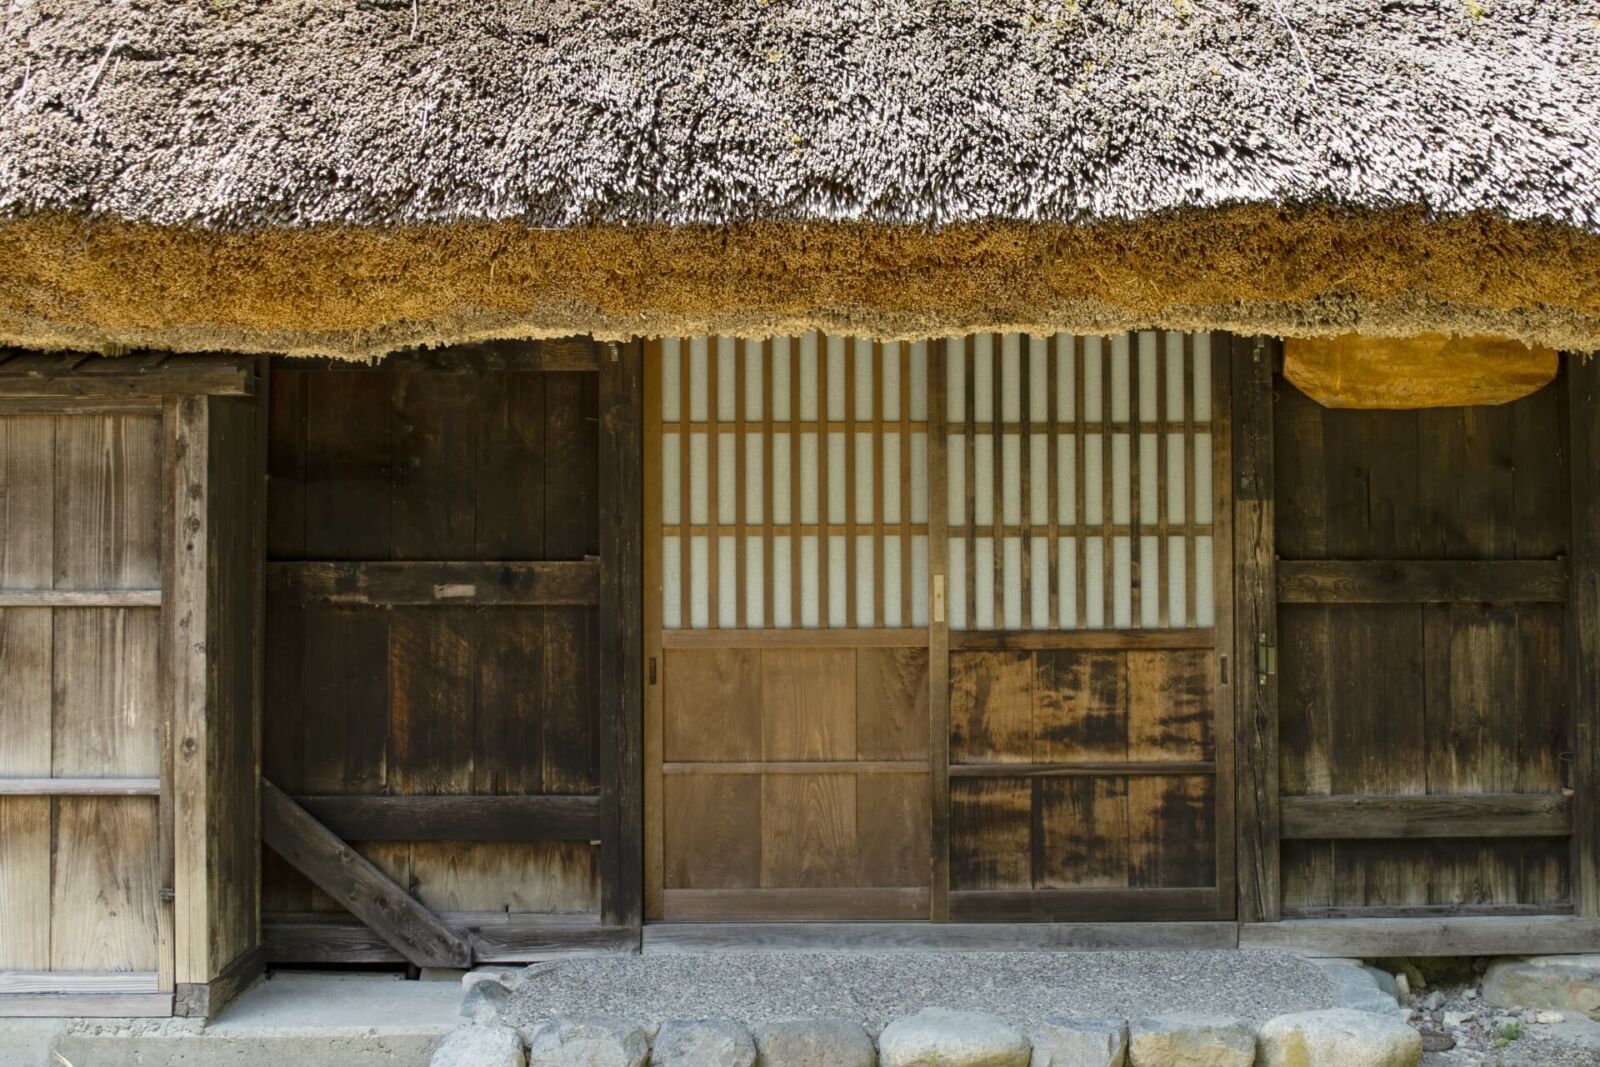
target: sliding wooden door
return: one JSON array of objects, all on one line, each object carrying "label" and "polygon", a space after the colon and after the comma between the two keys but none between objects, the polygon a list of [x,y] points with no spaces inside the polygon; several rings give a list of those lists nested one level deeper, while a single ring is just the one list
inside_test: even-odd
[{"label": "sliding wooden door", "polygon": [[1225,728],[1230,562],[1224,360],[1212,366],[1209,337],[1151,333],[1104,338],[984,336],[910,345],[818,336],[768,340],[666,339],[646,355],[646,918],[674,920],[835,919],[1208,918],[1232,914],[1229,731]]}]

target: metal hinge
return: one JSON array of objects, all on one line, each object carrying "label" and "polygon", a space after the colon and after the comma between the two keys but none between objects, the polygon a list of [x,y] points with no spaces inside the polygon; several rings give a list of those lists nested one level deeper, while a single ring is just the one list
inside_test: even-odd
[{"label": "metal hinge", "polygon": [[1268,633],[1258,631],[1257,654],[1258,686],[1265,686],[1269,678],[1277,675],[1277,648],[1269,642]]}]

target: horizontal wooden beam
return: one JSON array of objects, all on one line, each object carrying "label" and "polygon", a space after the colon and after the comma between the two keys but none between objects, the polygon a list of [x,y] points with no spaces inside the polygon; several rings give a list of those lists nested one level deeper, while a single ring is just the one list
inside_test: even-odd
[{"label": "horizontal wooden beam", "polygon": [[257,361],[249,357],[196,355],[188,356],[163,353],[107,357],[26,352],[0,362],[0,398],[28,397],[97,399],[189,395],[244,396],[255,392]]},{"label": "horizontal wooden beam", "polygon": [[1001,890],[952,890],[950,894],[951,920],[960,922],[1110,921],[1127,918],[1149,921],[1175,921],[1216,919],[1219,907],[1219,894],[1215,888],[1130,888],[1112,887],[1021,891]]},{"label": "horizontal wooden beam", "polygon": [[951,764],[948,773],[953,778],[1019,777],[1070,777],[1196,775],[1212,775],[1216,773],[1215,763],[1210,761],[1135,762],[1130,761],[1035,763]]},{"label": "horizontal wooden beam", "polygon": [[1215,635],[1212,629],[1177,629],[1173,630],[1142,630],[996,631],[952,630],[949,635],[950,650],[1141,650],[1211,649],[1215,644]]},{"label": "horizontal wooden beam", "polygon": [[400,886],[335,835],[266,779],[260,780],[261,840],[417,967],[465,968],[472,965],[472,949]]},{"label": "horizontal wooden beam", "polygon": [[927,648],[929,643],[928,630],[912,628],[896,629],[848,628],[826,629],[731,629],[686,629],[664,630],[662,636],[662,648],[747,648],[902,647]]},{"label": "horizontal wooden beam", "polygon": [[1301,604],[1390,604],[1468,602],[1495,603],[1535,602],[1562,603],[1568,598],[1567,563],[1558,561],[1278,561],[1277,566],[1277,590],[1280,603]]},{"label": "horizontal wooden beam", "polygon": [[449,374],[477,374],[502,371],[567,372],[598,371],[603,344],[584,337],[549,340],[504,340],[430,348],[405,349],[387,355],[375,362],[327,358],[285,360],[280,365],[282,370],[415,371]]},{"label": "horizontal wooden beam", "polygon": [[1537,916],[1568,915],[1573,913],[1572,905],[1564,903],[1542,904],[1498,903],[1492,904],[1455,903],[1428,905],[1370,905],[1289,906],[1282,909],[1283,918],[1305,919],[1437,918],[1482,916]]},{"label": "horizontal wooden beam", "polygon": [[860,921],[927,920],[931,895],[928,887],[850,887],[831,888],[667,889],[663,891],[663,918],[668,921],[749,920],[796,921],[837,920]]},{"label": "horizontal wooden beam", "polygon": [[642,931],[644,954],[698,954],[707,952],[806,951],[893,953],[897,952],[1175,950],[1219,950],[1237,947],[1237,926],[1232,922],[1127,922],[1036,923],[786,922],[688,922],[647,924]]},{"label": "horizontal wooden beam", "polygon": [[525,606],[594,605],[598,600],[600,567],[597,560],[561,562],[279,562],[267,564],[269,597],[278,604],[324,604],[340,606]]},{"label": "horizontal wooden beam", "polygon": [[1284,839],[1380,839],[1520,837],[1565,836],[1572,832],[1572,799],[1558,793],[1526,794],[1285,796],[1280,799],[1280,833]]},{"label": "horizontal wooden beam", "polygon": [[[605,952],[632,953],[639,949],[638,929],[603,925],[578,918],[537,918],[469,913],[442,913],[439,919],[470,945],[476,964],[525,962]],[[404,963],[406,959],[368,928],[338,916],[282,913],[263,916],[262,929],[266,960],[274,964],[303,964]]]},{"label": "horizontal wooden beam", "polygon": [[671,775],[819,774],[906,775],[926,775],[932,772],[928,761],[824,761],[666,762],[662,764],[663,774]]},{"label": "horizontal wooden beam", "polygon": [[604,808],[600,796],[385,796],[295,796],[293,800],[340,839],[359,841],[427,841],[506,842],[552,840],[594,841],[602,836]]},{"label": "horizontal wooden beam", "polygon": [[1302,919],[1243,924],[1239,931],[1240,948],[1282,949],[1312,956],[1333,957],[1475,956],[1572,953],[1600,945],[1600,920],[1565,916],[1531,917],[1488,916],[1451,918]]},{"label": "horizontal wooden beam", "polygon": [[162,604],[162,594],[159,588],[152,589],[96,590],[21,589],[0,589],[0,608],[81,608],[158,607]]},{"label": "horizontal wooden beam", "polygon": [[107,778],[37,776],[33,777],[0,777],[0,796],[159,796],[161,780],[157,777],[129,777]]},{"label": "horizontal wooden beam", "polygon": [[53,397],[0,397],[0,416],[57,416],[124,415],[158,416],[161,412],[163,400],[159,397],[101,397],[67,398]]},{"label": "horizontal wooden beam", "polygon": [[0,1017],[67,1018],[159,1018],[171,1016],[173,1012],[173,994],[167,993],[40,992],[34,993],[0,994]]},{"label": "horizontal wooden beam", "polygon": [[0,970],[0,994],[39,993],[155,993],[160,991],[158,974],[154,971],[64,971]]}]

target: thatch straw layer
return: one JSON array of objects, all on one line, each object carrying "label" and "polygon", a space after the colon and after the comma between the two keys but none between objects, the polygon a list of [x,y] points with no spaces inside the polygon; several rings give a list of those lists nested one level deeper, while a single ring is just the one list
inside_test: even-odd
[{"label": "thatch straw layer", "polygon": [[0,224],[0,343],[48,347],[218,349],[366,357],[408,345],[583,333],[607,337],[704,332],[751,335],[819,329],[888,338],[936,336],[983,329],[1100,331],[1135,327],[1216,328],[1305,336],[1352,332],[1396,336],[1426,332],[1496,334],[1563,349],[1600,350],[1600,236],[1561,226],[1511,222],[1490,214],[1431,221],[1417,211],[1287,211],[1241,207],[1086,226],[1013,223],[973,224],[936,230],[880,224],[756,223],[724,227],[589,227],[548,231],[510,222],[403,228],[333,227],[226,232],[49,215]]}]

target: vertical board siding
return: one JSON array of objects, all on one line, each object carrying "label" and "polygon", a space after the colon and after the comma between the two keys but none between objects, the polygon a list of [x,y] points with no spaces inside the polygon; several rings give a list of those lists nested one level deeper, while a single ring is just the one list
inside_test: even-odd
[{"label": "vertical board siding", "polygon": [[[1557,793],[1573,785],[1568,761],[1571,715],[1565,684],[1567,613],[1562,604],[1441,603],[1437,604],[1283,604],[1279,606],[1279,785],[1284,796]],[[1502,406],[1389,412],[1327,410],[1280,380],[1274,412],[1277,553],[1288,560],[1442,560],[1501,561],[1561,559],[1569,550],[1566,452],[1562,436],[1566,378],[1524,399]],[[1568,842],[1565,838],[1287,841],[1282,846],[1282,902],[1287,913],[1304,914],[1432,908],[1470,912],[1513,906],[1568,910],[1573,905]]]},{"label": "vertical board siding", "polygon": [[[594,373],[507,371],[461,374],[403,370],[298,370],[286,364],[273,368],[270,412],[268,558],[273,560],[444,561],[582,560],[600,555],[598,387]],[[270,603],[264,775],[291,795],[594,795],[601,790],[596,714],[597,609],[565,606],[355,608]],[[358,842],[357,848],[435,911],[590,914],[600,911],[598,849],[588,842],[465,843]],[[336,906],[269,851],[265,857],[264,911],[333,911]]]}]

